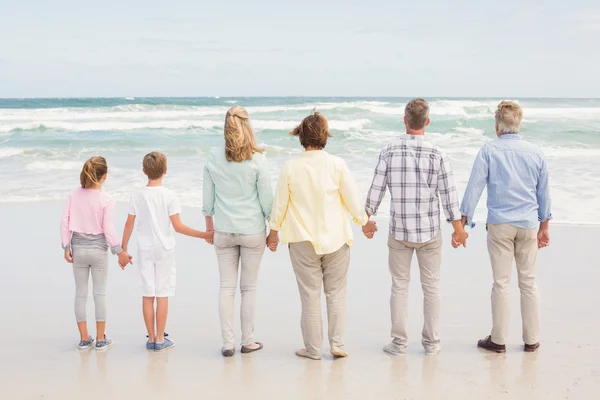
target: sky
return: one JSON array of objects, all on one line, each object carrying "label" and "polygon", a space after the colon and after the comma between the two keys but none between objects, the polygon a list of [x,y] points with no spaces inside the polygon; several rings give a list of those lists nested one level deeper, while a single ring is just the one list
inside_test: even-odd
[{"label": "sky", "polygon": [[310,0],[298,1],[106,0],[96,2],[76,0],[0,0],[0,97],[225,96],[380,96],[403,97],[600,97],[600,2],[588,0],[554,1],[505,0],[501,1],[368,1]]}]

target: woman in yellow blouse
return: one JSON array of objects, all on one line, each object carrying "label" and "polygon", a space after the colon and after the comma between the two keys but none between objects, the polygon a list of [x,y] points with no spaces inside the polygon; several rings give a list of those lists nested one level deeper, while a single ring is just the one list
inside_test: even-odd
[{"label": "woman in yellow blouse", "polygon": [[348,213],[367,235],[377,230],[375,223],[368,218],[356,183],[344,160],[323,151],[330,136],[327,121],[321,114],[315,113],[305,118],[291,134],[298,137],[306,152],[288,161],[283,167],[276,191],[270,222],[271,230],[268,239],[269,248],[274,251],[279,243],[278,232],[282,232],[282,243],[288,243],[291,261],[297,279],[302,305],[301,325],[305,347],[295,353],[299,356],[317,360],[321,359],[322,345],[321,289],[323,284],[326,297],[331,353],[334,357],[346,357],[347,353],[343,350],[346,313],[346,296],[347,276],[350,259],[350,249],[353,239]]}]

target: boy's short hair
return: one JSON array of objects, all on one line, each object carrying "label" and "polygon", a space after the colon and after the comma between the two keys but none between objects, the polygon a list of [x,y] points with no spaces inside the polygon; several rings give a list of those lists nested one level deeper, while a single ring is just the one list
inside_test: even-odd
[{"label": "boy's short hair", "polygon": [[163,153],[157,152],[151,152],[144,157],[143,162],[143,172],[147,175],[149,179],[154,180],[161,178],[166,173],[167,169],[167,157]]}]

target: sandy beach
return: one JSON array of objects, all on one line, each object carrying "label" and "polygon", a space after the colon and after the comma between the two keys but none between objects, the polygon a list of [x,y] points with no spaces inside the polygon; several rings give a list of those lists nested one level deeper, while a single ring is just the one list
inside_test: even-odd
[{"label": "sandy beach", "polygon": [[[225,359],[220,356],[220,334],[217,308],[218,272],[213,249],[202,241],[178,237],[178,272],[177,295],[171,302],[168,330],[177,347],[168,353],[150,353],[145,350],[145,334],[135,265],[122,272],[113,256],[109,279],[107,332],[115,345],[105,353],[77,350],[78,336],[73,313],[74,284],[71,267],[63,261],[59,235],[61,203],[0,204],[2,256],[0,274],[0,316],[3,345],[0,354],[0,399],[192,399],[561,399],[600,399],[600,352],[598,344],[600,289],[600,262],[596,252],[600,228],[591,226],[551,226],[552,245],[540,253],[538,281],[541,295],[541,350],[535,354],[522,353],[518,289],[513,273],[510,335],[507,354],[497,355],[477,350],[475,342],[489,333],[491,321],[490,310],[491,271],[485,245],[485,230],[482,224],[472,231],[467,249],[453,250],[446,239],[442,269],[442,352],[437,356],[425,356],[420,341],[422,303],[417,266],[413,264],[410,300],[410,345],[406,357],[393,357],[382,352],[381,347],[389,341],[389,299],[390,281],[387,264],[387,221],[380,220],[380,234],[369,242],[356,232],[349,279],[346,348],[351,357],[334,361],[328,354],[319,362],[297,358],[293,352],[301,347],[299,295],[286,248],[265,255],[259,282],[255,338],[266,345],[262,352]],[[204,221],[198,208],[187,208],[181,220],[201,229]],[[121,232],[126,207],[117,205],[117,230]],[[89,295],[88,318],[93,317],[93,301]]]}]

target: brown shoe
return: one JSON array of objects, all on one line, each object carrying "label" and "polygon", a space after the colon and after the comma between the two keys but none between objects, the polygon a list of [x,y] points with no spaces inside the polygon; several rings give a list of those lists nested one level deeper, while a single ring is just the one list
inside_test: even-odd
[{"label": "brown shoe", "polygon": [[540,345],[539,341],[538,343],[533,344],[531,345],[525,344],[524,347],[524,351],[527,352],[531,352],[529,353],[535,352],[539,349]]},{"label": "brown shoe", "polygon": [[490,351],[498,353],[506,353],[506,346],[497,344],[492,341],[491,336],[488,336],[488,337],[482,340],[478,341],[478,347],[488,351]]}]

